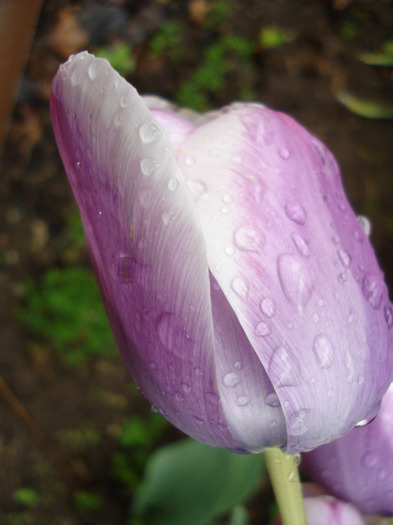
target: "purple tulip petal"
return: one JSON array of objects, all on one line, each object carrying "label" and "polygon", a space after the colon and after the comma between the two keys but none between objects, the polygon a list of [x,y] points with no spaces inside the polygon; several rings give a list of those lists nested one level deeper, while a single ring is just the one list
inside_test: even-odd
[{"label": "purple tulip petal", "polygon": [[[61,155],[80,209],[91,256],[111,324],[124,359],[135,380],[145,394],[171,422],[191,436],[207,443],[240,451],[259,450],[265,446],[286,443],[286,433],[281,408],[276,404],[266,408],[265,399],[273,389],[270,381],[221,292],[216,291],[212,302],[205,244],[195,204],[176,161],[168,136],[133,88],[117,75],[105,61],[83,53],[63,64],[54,80],[51,101],[53,126]],[[190,124],[181,122],[179,117],[167,118],[163,111],[161,120],[168,125],[170,137],[189,134]],[[215,336],[213,322],[217,325]]]},{"label": "purple tulip petal", "polygon": [[342,438],[314,450],[304,455],[302,465],[309,474],[329,492],[340,498],[355,504],[364,512],[389,516],[393,516],[393,384],[383,398],[380,411],[376,419],[366,427],[355,429]]},{"label": "purple tulip petal", "polygon": [[261,106],[238,104],[226,109],[190,134],[181,147],[179,161],[197,205],[207,248],[209,268],[232,307],[247,337],[268,374],[285,414],[288,436],[288,451],[298,452],[316,447],[346,433],[360,420],[375,416],[380,400],[390,381],[392,372],[392,341],[383,312],[387,300],[387,290],[368,239],[347,202],[336,163],[328,150],[290,117]]}]

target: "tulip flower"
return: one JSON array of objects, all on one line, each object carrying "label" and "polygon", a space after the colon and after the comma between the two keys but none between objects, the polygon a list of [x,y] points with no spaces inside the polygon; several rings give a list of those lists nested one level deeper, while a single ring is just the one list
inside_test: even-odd
[{"label": "tulip flower", "polygon": [[392,377],[392,353],[391,308],[384,279],[368,238],[347,201],[336,162],[326,147],[290,117],[258,104],[234,104],[222,110],[201,115],[179,110],[156,98],[144,99],[107,64],[85,52],[69,58],[54,78],[51,99],[52,122],[59,150],[80,210],[92,261],[112,328],[126,365],[144,394],[166,418],[185,433],[208,444],[242,452],[257,452],[274,445],[293,453],[308,450],[342,436],[361,420],[374,418]]},{"label": "tulip flower", "polygon": [[344,437],[326,445],[320,447],[304,455],[302,464],[310,475],[314,479],[330,493],[344,500],[355,504],[365,513],[376,514],[387,516],[393,516],[393,383],[389,388],[383,399],[380,411],[376,419],[367,426],[353,430]]}]

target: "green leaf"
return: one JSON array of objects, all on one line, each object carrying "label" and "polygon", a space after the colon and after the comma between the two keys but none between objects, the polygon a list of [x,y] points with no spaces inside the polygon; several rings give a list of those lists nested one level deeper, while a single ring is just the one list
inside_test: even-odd
[{"label": "green leaf", "polygon": [[12,495],[14,500],[19,504],[25,507],[32,507],[36,505],[39,501],[39,495],[35,489],[27,487],[23,487],[15,490]]},{"label": "green leaf", "polygon": [[192,440],[185,440],[159,449],[149,460],[143,481],[137,491],[134,503],[134,512],[138,515],[143,515],[150,525],[203,525],[213,517],[225,513],[241,502],[250,497],[263,470],[263,455],[238,455],[226,450],[213,448]]},{"label": "green leaf", "polygon": [[393,119],[393,105],[387,104],[380,104],[374,101],[361,98],[344,91],[336,95],[337,100],[353,113],[359,116],[372,119]]}]

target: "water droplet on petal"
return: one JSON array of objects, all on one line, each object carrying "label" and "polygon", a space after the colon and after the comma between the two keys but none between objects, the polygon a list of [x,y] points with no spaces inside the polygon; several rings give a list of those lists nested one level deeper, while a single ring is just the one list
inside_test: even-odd
[{"label": "water droplet on petal", "polygon": [[250,400],[247,396],[240,396],[237,400],[236,402],[237,406],[242,407],[243,407],[249,404]]},{"label": "water droplet on petal", "polygon": [[207,187],[205,183],[201,181],[196,180],[194,181],[188,181],[187,183],[192,195],[195,202],[197,202],[203,198],[207,196]]},{"label": "water droplet on petal", "polygon": [[339,258],[342,264],[345,268],[348,268],[350,266],[352,258],[349,252],[343,249],[339,249],[337,252]]},{"label": "water droplet on petal", "polygon": [[179,181],[176,179],[175,178],[171,178],[168,182],[168,186],[169,190],[174,191],[179,187]]},{"label": "water droplet on petal", "polygon": [[275,392],[271,392],[273,393],[268,394],[265,401],[266,401],[266,404],[271,407],[276,407],[280,406],[280,402],[278,397],[276,393]]},{"label": "water droplet on petal", "polygon": [[314,289],[314,283],[310,272],[305,266],[302,259],[297,256],[289,254],[281,254],[278,258],[277,265],[278,274],[282,290],[289,302],[295,305],[300,309],[304,308],[310,299]]},{"label": "water droplet on petal", "polygon": [[281,147],[279,150],[279,155],[283,160],[287,160],[290,158],[291,154],[290,150],[289,149],[285,147]]},{"label": "water droplet on petal", "polygon": [[234,373],[227,373],[223,378],[223,383],[226,387],[230,388],[234,387],[239,384],[240,380],[238,375]]},{"label": "water droplet on petal", "polygon": [[364,276],[362,283],[362,292],[364,296],[370,305],[375,309],[379,308],[383,297],[385,293],[385,285],[383,279],[379,274],[369,273]]},{"label": "water droplet on petal", "polygon": [[194,370],[196,376],[204,376],[204,372],[203,371],[200,367],[196,367]]},{"label": "water droplet on petal", "polygon": [[384,316],[388,329],[391,329],[393,325],[393,309],[391,305],[389,304],[384,307]]},{"label": "water droplet on petal", "polygon": [[100,68],[100,63],[101,62],[93,60],[95,61],[92,61],[88,68],[88,75],[91,81],[95,80],[98,75]]},{"label": "water droplet on petal", "polygon": [[195,165],[195,157],[191,156],[186,156],[185,160],[184,161],[185,165],[189,167],[193,165],[194,163]]},{"label": "water droplet on petal", "polygon": [[333,347],[330,341],[327,336],[320,334],[314,338],[313,347],[313,351],[315,355],[317,361],[320,367],[324,369],[328,368],[332,365],[334,358],[334,352]]},{"label": "water droplet on petal", "polygon": [[235,250],[234,251],[234,246],[232,244],[228,244],[230,245],[226,246],[225,250],[225,254],[229,256],[233,255]]},{"label": "water droplet on petal", "polygon": [[259,253],[262,249],[265,243],[265,236],[260,232],[248,226],[242,226],[235,231],[234,238],[234,243],[239,249],[243,251],[247,251]]},{"label": "water droplet on petal", "polygon": [[274,317],[274,316],[276,312],[276,307],[274,301],[270,297],[265,297],[261,302],[260,304],[260,308],[262,312],[266,317],[270,318]]},{"label": "water droplet on petal", "polygon": [[355,426],[355,428],[363,428],[369,425],[376,419],[377,415],[374,418],[370,419],[364,419],[358,422]]},{"label": "water droplet on petal", "polygon": [[159,162],[155,160],[146,158],[145,158],[143,159],[142,159],[140,164],[141,170],[144,175],[148,176],[154,173],[160,166]]},{"label": "water droplet on petal", "polygon": [[126,96],[122,96],[120,99],[120,106],[123,108],[127,107],[128,103],[128,98]]},{"label": "water droplet on petal", "polygon": [[292,233],[292,239],[294,243],[299,254],[307,258],[310,256],[310,249],[307,241],[301,236],[296,233]]},{"label": "water droplet on petal", "polygon": [[369,237],[371,233],[372,229],[372,225],[370,220],[365,216],[361,215],[360,214],[357,218],[357,219],[366,235]]},{"label": "water droplet on petal", "polygon": [[148,143],[158,140],[162,134],[162,132],[160,128],[153,122],[146,122],[140,127],[139,132],[140,138],[141,138],[143,142]]},{"label": "water droplet on petal", "polygon": [[269,326],[264,322],[259,322],[261,323],[257,324],[254,331],[255,335],[259,336],[260,337],[264,337],[270,334],[271,332],[271,330]]},{"label": "water droplet on petal", "polygon": [[226,202],[224,203],[228,204],[232,203],[232,197],[228,194],[224,194],[222,198],[223,202]]},{"label": "water droplet on petal", "polygon": [[245,300],[247,297],[249,289],[249,286],[245,279],[241,277],[237,277],[232,281],[231,286],[232,288],[238,296]]},{"label": "water droplet on petal", "polygon": [[115,115],[114,122],[115,126],[118,127],[122,124],[123,120],[123,116],[119,113]]},{"label": "water droplet on petal", "polygon": [[76,168],[79,169],[83,168],[82,167],[82,164],[79,160],[76,164]]},{"label": "water droplet on petal", "polygon": [[233,365],[234,369],[236,370],[240,370],[242,367],[241,363],[238,361],[236,361]]},{"label": "water droplet on petal", "polygon": [[296,202],[294,202],[286,204],[284,209],[285,213],[289,219],[299,225],[304,225],[306,221],[306,213],[304,209],[300,204]]}]

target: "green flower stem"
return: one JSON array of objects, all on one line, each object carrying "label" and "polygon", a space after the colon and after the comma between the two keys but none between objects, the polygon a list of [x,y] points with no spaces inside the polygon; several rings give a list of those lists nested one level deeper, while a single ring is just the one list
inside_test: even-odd
[{"label": "green flower stem", "polygon": [[284,454],[279,448],[268,448],[263,453],[278,506],[281,519],[282,525],[307,525],[307,521],[304,508],[301,486],[297,465],[296,456]]}]

